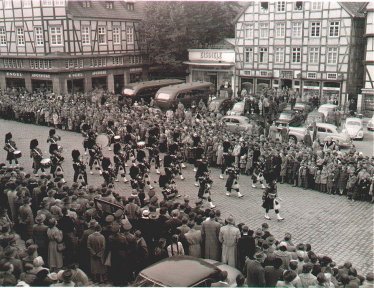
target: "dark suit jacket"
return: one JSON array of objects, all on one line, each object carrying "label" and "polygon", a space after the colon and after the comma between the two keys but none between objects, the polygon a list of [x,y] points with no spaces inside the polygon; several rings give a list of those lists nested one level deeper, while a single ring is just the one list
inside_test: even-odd
[{"label": "dark suit jacket", "polygon": [[246,279],[248,288],[249,287],[265,287],[266,284],[265,279],[265,271],[260,262],[253,260],[247,259],[245,263],[244,273],[246,274]]},{"label": "dark suit jacket", "polygon": [[248,235],[243,235],[238,241],[237,245],[238,265],[238,269],[242,270],[244,266],[245,262],[245,258],[248,257],[253,260],[253,256],[255,252],[256,244],[255,246],[255,241],[253,237]]}]

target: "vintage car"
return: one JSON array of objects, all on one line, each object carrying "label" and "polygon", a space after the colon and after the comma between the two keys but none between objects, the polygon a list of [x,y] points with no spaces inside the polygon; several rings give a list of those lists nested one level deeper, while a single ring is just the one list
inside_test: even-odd
[{"label": "vintage car", "polygon": [[286,125],[292,126],[294,127],[301,126],[304,120],[303,116],[299,113],[300,112],[290,110],[290,111],[284,110],[286,111],[281,112],[276,121],[275,120],[277,126],[288,126]]},{"label": "vintage car", "polygon": [[343,131],[347,132],[352,139],[363,140],[364,136],[363,129],[363,123],[362,119],[358,118],[351,117],[347,118],[345,122]]},{"label": "vintage car", "polygon": [[136,287],[210,287],[213,282],[218,282],[221,271],[226,271],[228,274],[228,283],[230,287],[236,286],[236,277],[242,273],[234,268],[213,260],[206,260],[189,256],[173,256],[160,261],[142,270],[139,274],[133,285]]},{"label": "vintage car", "polygon": [[[351,138],[347,132],[342,131],[340,132],[336,126],[331,124],[325,123],[316,123],[317,131],[317,138],[321,141],[319,142],[324,142],[327,137],[329,137],[335,142],[339,145],[343,147],[347,147],[351,145]],[[312,136],[313,130],[313,125],[310,125],[306,127],[289,127],[289,138],[296,143],[299,141],[303,140],[306,132],[306,129]]]},{"label": "vintage car", "polygon": [[326,119],[329,111],[335,112],[338,108],[338,106],[334,104],[325,104],[321,105],[318,109],[318,112],[323,113],[325,117]]},{"label": "vintage car", "polygon": [[245,101],[242,101],[235,103],[231,109],[231,110],[228,111],[226,115],[233,116],[243,116],[245,113]]},{"label": "vintage car", "polygon": [[250,124],[249,118],[248,118],[244,116],[224,116],[221,120],[222,123],[227,130],[234,132],[247,131],[251,131],[252,129],[252,124]]}]

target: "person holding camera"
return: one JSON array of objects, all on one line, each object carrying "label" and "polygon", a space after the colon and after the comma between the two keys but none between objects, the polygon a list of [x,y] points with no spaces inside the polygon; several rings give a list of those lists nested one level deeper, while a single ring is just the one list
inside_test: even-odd
[{"label": "person holding camera", "polygon": [[232,191],[233,190],[237,192],[238,198],[242,198],[244,195],[241,194],[239,190],[240,190],[240,186],[238,182],[238,176],[240,172],[240,170],[236,168],[232,167],[228,167],[230,168],[227,168],[226,173],[228,176],[225,187],[227,188],[226,196],[230,196]]}]

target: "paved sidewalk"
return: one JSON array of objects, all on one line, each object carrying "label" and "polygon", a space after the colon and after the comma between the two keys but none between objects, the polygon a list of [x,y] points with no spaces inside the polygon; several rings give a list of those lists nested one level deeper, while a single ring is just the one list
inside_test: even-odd
[{"label": "paved sidewalk", "polygon": [[[270,214],[272,221],[264,220],[264,212],[261,206],[262,202],[262,189],[252,189],[250,177],[246,176],[240,176],[239,182],[241,186],[241,191],[245,196],[240,199],[233,195],[229,197],[225,196],[225,181],[219,179],[219,171],[215,168],[211,168],[211,175],[214,182],[212,189],[212,196],[214,204],[221,210],[222,216],[227,217],[230,213],[235,217],[236,223],[244,222],[252,229],[259,227],[266,221],[270,226],[270,230],[278,240],[284,236],[284,232],[291,232],[294,243],[310,243],[314,251],[318,254],[331,256],[338,265],[342,264],[349,259],[362,274],[373,271],[373,205],[366,202],[351,202],[345,197],[324,194],[316,191],[304,190],[284,184],[278,184],[279,195],[283,200],[281,204],[281,213],[285,220],[277,223],[272,210]],[[29,158],[29,141],[36,137],[45,156],[49,155],[47,140],[49,128],[10,121],[0,120],[0,137],[4,137],[5,133],[12,131],[13,137],[22,153],[21,164],[25,166],[27,172],[31,172],[31,158]],[[65,171],[65,178],[68,183],[72,182],[72,168],[71,151],[78,147],[83,155],[82,137],[80,134],[58,130],[57,134],[62,137],[61,143],[64,148],[63,155],[65,159],[63,167]],[[177,185],[182,195],[190,195],[192,205],[197,197],[197,189],[194,185],[194,174],[191,164],[183,171],[186,181],[177,180]],[[115,183],[115,190],[124,195],[131,195],[130,184]],[[88,175],[89,185],[100,185],[104,180],[98,175]],[[152,180],[158,180],[158,176],[153,169],[151,174]],[[5,161],[6,154],[4,150],[0,157],[0,161]],[[158,187],[155,183],[157,194],[162,200]],[[111,152],[105,150],[103,154],[112,156]]]}]

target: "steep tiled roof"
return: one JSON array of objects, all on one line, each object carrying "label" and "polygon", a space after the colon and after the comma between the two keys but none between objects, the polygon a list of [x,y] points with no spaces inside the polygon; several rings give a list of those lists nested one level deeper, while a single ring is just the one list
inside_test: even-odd
[{"label": "steep tiled roof", "polygon": [[345,10],[353,17],[359,17],[357,18],[365,17],[364,13],[364,9],[368,3],[369,2],[339,2],[339,5]]},{"label": "steep tiled roof", "polygon": [[126,9],[126,1],[120,0],[115,1],[108,1],[113,3],[113,9],[107,9],[106,6],[107,1],[90,1],[90,7],[83,7],[82,2],[84,1],[68,1],[67,9],[69,14],[74,18],[94,18],[107,19],[140,20],[144,19],[145,8],[146,2],[139,2],[131,1],[131,3],[134,3],[134,10],[132,11]]}]

